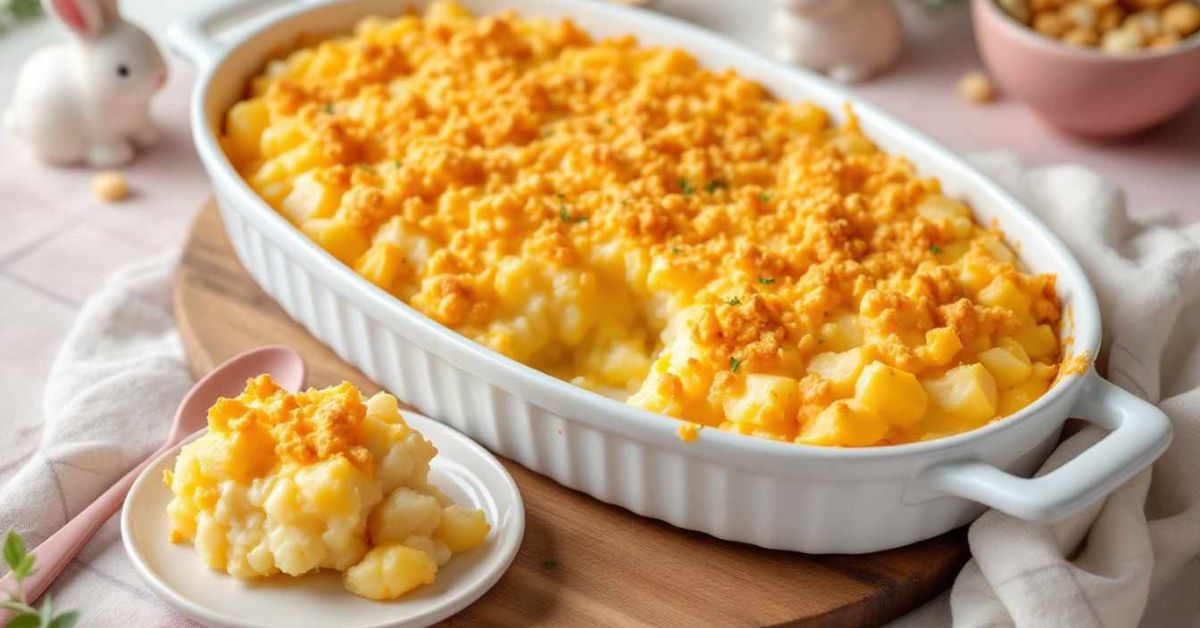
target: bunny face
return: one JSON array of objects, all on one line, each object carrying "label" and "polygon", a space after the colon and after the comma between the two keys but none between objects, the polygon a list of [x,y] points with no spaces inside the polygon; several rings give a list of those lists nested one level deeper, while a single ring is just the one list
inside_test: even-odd
[{"label": "bunny face", "polygon": [[75,35],[79,60],[80,79],[85,92],[99,103],[144,102],[165,83],[166,66],[161,54],[151,38],[139,28],[122,20],[118,12],[116,0],[43,0],[47,10]]},{"label": "bunny face", "polygon": [[111,23],[97,39],[81,41],[84,90],[97,97],[97,102],[137,102],[146,101],[165,83],[167,72],[165,63],[158,49],[150,37],[138,28],[123,21]]}]

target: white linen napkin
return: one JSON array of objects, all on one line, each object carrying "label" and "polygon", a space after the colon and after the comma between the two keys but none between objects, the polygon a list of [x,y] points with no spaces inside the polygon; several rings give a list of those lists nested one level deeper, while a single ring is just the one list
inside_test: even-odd
[{"label": "white linen napkin", "polygon": [[[41,442],[35,454],[0,487],[0,533],[13,528],[22,534],[30,548],[41,542],[161,444],[168,432],[174,410],[193,382],[184,365],[182,348],[170,308],[170,284],[178,254],[174,253],[119,270],[83,307],[52,366],[44,394]],[[173,611],[146,587],[125,556],[120,539],[119,516],[111,518],[51,588],[56,608],[81,610],[80,626],[188,626],[193,624]]]},{"label": "white linen napkin", "polygon": [[[1094,507],[1055,525],[1032,525],[992,510],[970,527],[969,540],[973,557],[954,584],[950,599],[956,626],[1035,625],[1080,626],[1135,626],[1156,594],[1200,552],[1200,294],[1200,223],[1176,229],[1168,216],[1134,221],[1128,217],[1122,192],[1093,172],[1077,166],[1050,167],[1025,173],[1012,158],[1001,156],[981,157],[984,168],[1021,197],[1068,245],[1088,275],[1100,301],[1104,333],[1098,366],[1110,381],[1161,407],[1174,423],[1174,443],[1158,462]],[[1043,472],[1055,468],[1104,435],[1101,429],[1091,426],[1063,442],[1043,467]]]},{"label": "white linen napkin", "polygon": [[[975,155],[976,164],[1015,194],[1061,237],[1088,274],[1100,302],[1104,336],[1097,367],[1110,381],[1159,406],[1172,419],[1175,440],[1151,471],[1147,469],[1096,506],[1054,525],[1034,525],[991,510],[970,526],[969,541],[972,557],[946,595],[896,622],[902,626],[953,625],[968,627],[1031,626],[1195,626],[1200,624],[1200,598],[1194,587],[1200,572],[1200,421],[1200,222],[1178,229],[1168,215],[1131,220],[1121,191],[1097,174],[1079,166],[1056,166],[1026,171],[1010,154]],[[1098,440],[1105,432],[1091,425],[1064,441],[1038,473],[1049,472]]]},{"label": "white linen napkin", "polygon": [[[1200,607],[1193,579],[1200,569],[1200,391],[1200,224],[1177,230],[1166,219],[1130,220],[1120,191],[1094,173],[1074,165],[1025,170],[1010,156],[978,155],[977,164],[1015,192],[1063,238],[1089,274],[1100,299],[1106,336],[1098,365],[1112,381],[1161,406],[1175,423],[1175,440],[1151,473],[1144,472],[1095,507],[1055,526],[1031,525],[991,511],[971,526],[969,537],[973,556],[949,593],[898,622],[904,625],[949,625],[974,626],[1136,626],[1141,619],[1147,626],[1198,625]],[[38,453],[0,487],[0,529],[17,528],[33,545],[46,537],[158,444],[176,405],[190,384],[169,308],[170,280],[174,258],[154,260],[118,273],[84,308],[51,372],[45,398],[43,439]],[[125,559],[114,518],[52,588],[57,605],[83,610],[83,625],[187,625],[148,591]],[[1046,464],[1051,469],[1096,439],[1100,432],[1090,427],[1067,439]]]}]

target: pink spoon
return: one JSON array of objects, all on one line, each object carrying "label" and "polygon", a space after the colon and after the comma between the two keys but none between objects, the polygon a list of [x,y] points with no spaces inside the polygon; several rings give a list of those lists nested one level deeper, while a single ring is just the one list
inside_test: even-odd
[{"label": "pink spoon", "polygon": [[[241,393],[247,380],[264,373],[269,373],[282,388],[295,391],[304,383],[305,367],[301,356],[289,347],[271,346],[247,351],[226,361],[197,382],[182,400],[176,412],[170,433],[162,446],[124,476],[59,530],[31,552],[36,558],[36,572],[24,581],[26,600],[31,604],[37,600],[93,535],[121,506],[133,482],[154,459],[207,425],[207,410],[218,397],[234,397]],[[15,583],[10,574],[0,580],[0,591],[15,593]],[[10,611],[0,610],[0,626],[6,624],[11,615]]]}]

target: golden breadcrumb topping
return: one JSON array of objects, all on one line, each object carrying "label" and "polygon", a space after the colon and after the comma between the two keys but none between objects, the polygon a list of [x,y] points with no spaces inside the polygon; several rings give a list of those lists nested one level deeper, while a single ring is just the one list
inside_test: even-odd
[{"label": "golden breadcrumb topping", "polygon": [[[921,176],[905,158],[878,150],[848,109],[839,125],[814,104],[778,101],[763,86],[730,70],[708,70],[683,50],[640,46],[631,35],[595,40],[569,20],[524,19],[511,12],[475,18],[454,2],[435,2],[425,14],[363,20],[354,34],[307,46],[271,63],[227,115],[223,137],[230,158],[252,187],[321,246],[381,288],[459,333],[550,374],[663,414],[759,436],[825,445],[878,445],[930,438],[962,431],[1015,411],[1041,395],[1053,379],[1059,356],[1059,305],[1052,276],[1026,274],[998,230],[979,227],[966,204],[943,194],[936,179]],[[878,380],[892,394],[922,397],[920,405],[901,418],[868,404],[874,384],[857,384],[861,375],[881,372],[874,364],[912,378],[893,392],[890,375]]]}]

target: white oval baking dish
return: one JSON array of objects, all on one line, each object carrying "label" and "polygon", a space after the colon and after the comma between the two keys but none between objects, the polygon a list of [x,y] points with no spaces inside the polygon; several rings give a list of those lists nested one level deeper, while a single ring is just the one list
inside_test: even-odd
[{"label": "white oval baking dish", "polygon": [[[722,538],[772,548],[818,553],[859,553],[893,548],[938,535],[975,519],[987,505],[1028,520],[1055,520],[1096,501],[1157,458],[1170,441],[1170,423],[1159,410],[1089,372],[1067,377],[1023,412],[974,431],[939,440],[896,446],[858,449],[817,448],[769,441],[708,429],[692,444],[677,437],[677,422],[570,385],[489,350],[445,328],[367,282],[316,246],[259,198],[237,174],[221,150],[216,135],[225,110],[243,96],[245,83],[271,55],[293,47],[300,35],[345,33],[363,16],[396,13],[419,2],[400,0],[293,2],[248,19],[245,5],[221,8],[171,28],[170,44],[201,71],[190,112],[195,144],[214,186],[219,209],[239,259],[256,281],[293,317],[350,363],[424,413],[461,430],[494,451],[567,486],[638,513]],[[645,43],[687,48],[708,66],[733,67],[788,99],[809,99],[834,112],[851,101],[866,132],[884,148],[907,156],[925,173],[938,175],[947,191],[970,202],[982,222],[997,220],[1033,271],[1056,273],[1074,351],[1095,355],[1101,336],[1096,298],[1080,268],[1059,240],[1013,199],[955,155],[819,77],[777,64],[702,30],[668,18],[607,3],[554,0],[467,0],[464,4],[481,14],[512,7],[527,15],[570,16],[595,35],[633,33]],[[1024,479],[1049,455],[1069,414],[1113,430],[1102,441],[1044,478]]]}]

